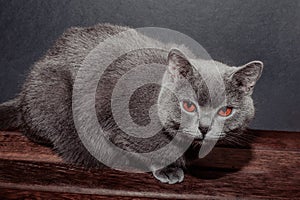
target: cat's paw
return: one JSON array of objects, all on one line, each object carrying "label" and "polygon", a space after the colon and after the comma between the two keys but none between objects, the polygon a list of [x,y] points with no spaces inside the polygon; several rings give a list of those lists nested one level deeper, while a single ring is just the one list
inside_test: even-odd
[{"label": "cat's paw", "polygon": [[157,170],[152,172],[154,177],[163,183],[173,184],[182,182],[184,178],[184,173],[182,169],[178,167],[167,167],[160,170]]}]

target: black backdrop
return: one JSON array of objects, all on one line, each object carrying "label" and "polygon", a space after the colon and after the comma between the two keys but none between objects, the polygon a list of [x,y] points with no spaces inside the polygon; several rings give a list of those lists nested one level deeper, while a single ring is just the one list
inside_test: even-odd
[{"label": "black backdrop", "polygon": [[198,41],[210,54],[215,59],[233,65],[240,65],[252,60],[262,60],[265,64],[264,73],[255,90],[254,98],[257,108],[257,116],[250,127],[260,129],[300,131],[300,103],[299,99],[300,51],[300,1],[264,0],[241,1],[237,0],[209,0],[205,1],[199,0],[161,0],[157,1],[137,0],[49,0],[45,1],[39,0],[0,0],[0,53],[1,57],[0,66],[0,102],[10,99],[18,92],[30,67],[53,43],[56,38],[67,28],[71,26],[86,26],[104,22],[135,27],[156,26],[176,30],[188,35]]}]

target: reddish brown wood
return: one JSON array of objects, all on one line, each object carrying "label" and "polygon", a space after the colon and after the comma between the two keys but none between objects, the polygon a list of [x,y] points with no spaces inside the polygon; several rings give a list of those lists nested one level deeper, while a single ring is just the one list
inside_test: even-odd
[{"label": "reddish brown wood", "polygon": [[17,160],[39,161],[44,162],[62,162],[62,159],[54,153],[51,149],[44,146],[39,145],[28,140],[25,136],[20,133],[16,132],[0,132],[0,158],[6,159]]},{"label": "reddish brown wood", "polygon": [[141,200],[150,199],[154,200],[158,198],[147,198],[135,197],[119,196],[113,195],[109,196],[90,194],[67,193],[59,192],[52,192],[42,191],[28,190],[22,189],[24,190],[12,189],[7,189],[1,188],[3,189],[0,193],[0,199],[8,199],[6,198],[13,199],[29,199],[33,200],[44,199],[59,200],[57,199],[68,200],[89,200],[93,199],[97,200],[101,200],[105,199],[110,200]]},{"label": "reddish brown wood", "polygon": [[295,132],[275,131],[269,131],[253,130],[249,130],[249,132],[256,136],[254,141],[253,146],[256,149],[263,149],[278,150],[282,151],[283,150],[291,150],[300,151],[300,134],[299,132]]},{"label": "reddish brown wood", "polygon": [[[33,190],[54,192],[52,191],[76,193],[81,190],[86,194],[92,194],[105,195],[110,194],[121,195],[133,195],[139,197],[148,197],[159,198],[168,197],[173,199],[178,198],[183,198],[194,199],[197,197],[242,197],[255,198],[290,199],[293,197],[300,197],[299,190],[299,186],[295,183],[299,183],[299,174],[297,171],[289,172],[282,170],[278,170],[273,173],[244,173],[238,172],[231,174],[227,174],[222,171],[216,171],[218,173],[223,175],[216,179],[206,179],[188,175],[183,183],[174,185],[161,184],[149,174],[138,174],[121,172],[113,170],[87,170],[80,168],[70,167],[62,164],[46,163],[39,163],[20,161],[1,160],[0,165],[0,187],[7,188],[21,189],[25,187],[28,191],[28,186]],[[202,169],[202,173],[214,173],[214,171],[209,169]]]},{"label": "reddish brown wood", "polygon": [[108,169],[101,170],[97,169],[88,170],[78,167],[72,167],[62,163],[60,158],[48,148],[29,142],[22,134],[5,132],[0,133],[0,199],[16,199],[20,197],[37,198],[46,198],[59,197],[66,199],[94,197],[100,199],[112,197],[113,199],[146,198],[165,198],[174,199],[178,198],[193,199],[203,198],[208,199],[229,199],[234,198],[259,199],[300,199],[300,162],[299,133],[294,133],[267,131],[252,131],[258,137],[253,144],[253,149],[241,148],[217,147],[205,158],[197,161],[190,167],[183,183],[172,185],[162,184],[153,178],[151,174],[139,174],[122,172]]}]

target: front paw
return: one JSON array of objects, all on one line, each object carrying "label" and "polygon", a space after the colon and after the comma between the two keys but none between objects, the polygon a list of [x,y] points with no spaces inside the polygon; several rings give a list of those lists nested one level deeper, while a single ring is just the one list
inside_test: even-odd
[{"label": "front paw", "polygon": [[154,177],[160,181],[164,183],[173,184],[182,182],[184,178],[184,173],[182,169],[178,167],[167,167],[160,170],[157,170],[152,172]]}]

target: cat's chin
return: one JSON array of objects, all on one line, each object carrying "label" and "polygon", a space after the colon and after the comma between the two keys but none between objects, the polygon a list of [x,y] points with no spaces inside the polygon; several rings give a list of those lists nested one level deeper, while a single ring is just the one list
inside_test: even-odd
[{"label": "cat's chin", "polygon": [[196,137],[193,141],[193,143],[202,144],[203,143],[203,139],[197,138]]}]

